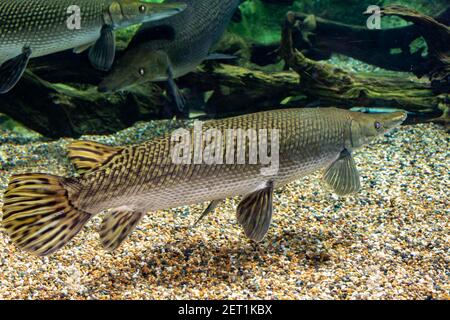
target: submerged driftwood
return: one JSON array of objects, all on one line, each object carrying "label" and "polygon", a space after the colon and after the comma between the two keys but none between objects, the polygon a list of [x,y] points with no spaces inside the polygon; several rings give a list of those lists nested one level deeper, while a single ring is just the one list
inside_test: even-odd
[{"label": "submerged driftwood", "polygon": [[[354,74],[340,70],[334,66],[312,60],[295,48],[298,29],[299,14],[289,12],[287,21],[283,29],[281,49],[277,51],[286,62],[295,72],[290,71],[270,73],[241,67],[210,62],[202,66],[195,72],[179,80],[180,87],[189,89],[192,96],[198,100],[206,100],[204,107],[209,115],[250,112],[270,108],[285,107],[289,98],[301,96],[292,106],[302,107],[309,106],[336,106],[344,108],[361,107],[380,107],[401,108],[423,116],[416,118],[420,122],[428,119],[449,122],[449,95],[433,91],[429,81],[409,79],[402,76],[376,77],[369,74]],[[32,60],[29,70],[13,91],[0,97],[0,111],[45,135],[54,138],[64,136],[78,137],[83,134],[109,134],[128,127],[138,121],[159,118],[165,116],[170,102],[164,93],[164,85],[145,84],[119,94],[102,94],[97,92],[96,85],[101,81],[103,74],[92,69],[85,55],[75,55],[70,52],[65,52]],[[448,51],[440,49],[434,51],[437,57],[448,57]],[[399,14],[385,9],[384,14]],[[399,28],[405,31],[412,30],[411,27]],[[445,43],[436,48],[445,47]],[[422,72],[428,74],[429,69]]]},{"label": "submerged driftwood", "polygon": [[[413,72],[416,76],[421,77],[427,74],[429,70],[426,58],[422,56],[422,51],[411,52],[410,47],[412,43],[422,36],[420,28],[416,25],[396,28],[376,30],[370,30],[366,27],[350,25],[315,17],[313,24],[309,18],[314,17],[305,13],[295,12],[292,17],[295,21],[292,33],[294,47],[300,51],[308,58],[319,61],[329,59],[333,53],[341,54],[388,70],[408,72]],[[254,44],[252,61],[260,65],[275,63],[278,58],[272,53],[279,47],[278,43],[266,45]],[[439,24],[450,26],[450,7],[434,18]]]},{"label": "submerged driftwood", "polygon": [[417,28],[419,33],[425,40],[428,46],[428,53],[425,64],[425,73],[430,80],[434,91],[439,92],[450,93],[450,28],[431,17],[422,14],[412,9],[400,6],[389,6],[382,9],[381,12],[384,15],[397,16],[409,22],[412,22]]},{"label": "submerged driftwood", "polygon": [[6,114],[30,128],[48,137],[55,138],[64,136],[75,137],[88,133],[97,134],[111,133],[133,125],[137,121],[153,118],[159,114],[155,108],[158,95],[141,92],[136,92],[107,96],[99,94],[92,85],[83,90],[60,84],[53,84],[43,80],[32,73],[28,71],[13,91],[0,97],[0,112]]},{"label": "submerged driftwood", "polygon": [[293,34],[295,27],[296,17],[295,13],[288,13],[282,33],[282,38],[280,50],[280,56],[285,60],[287,65],[300,75],[302,92],[317,101],[319,105],[332,105],[346,108],[357,107],[367,107],[371,108],[384,107],[398,108],[419,113],[428,113],[436,121],[449,122],[450,100],[450,94],[435,94],[429,82],[425,81],[416,81],[395,75],[387,77],[357,74],[347,72],[328,64],[315,61],[308,58],[294,47]]}]

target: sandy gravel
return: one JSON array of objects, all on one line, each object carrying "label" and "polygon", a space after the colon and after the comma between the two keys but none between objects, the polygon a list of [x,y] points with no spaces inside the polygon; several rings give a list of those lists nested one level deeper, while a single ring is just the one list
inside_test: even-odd
[{"label": "sandy gravel", "polygon": [[[362,176],[363,189],[359,194],[345,198],[338,198],[322,185],[319,174],[295,182],[276,192],[274,222],[266,239],[259,245],[248,242],[237,224],[234,213],[239,199],[230,199],[196,229],[190,227],[206,204],[149,213],[131,238],[113,254],[102,252],[96,231],[101,217],[94,218],[70,244],[53,256],[38,258],[19,251],[10,242],[4,231],[0,229],[0,299],[24,298],[65,299],[131,299],[217,298],[318,299],[450,299],[450,199],[450,137],[440,126],[429,124],[398,129],[357,153],[356,160]],[[0,138],[0,194],[6,186],[8,178],[12,172],[40,171],[61,175],[73,174],[64,152],[65,140],[48,142],[38,137],[23,137],[5,132]],[[94,138],[100,141],[119,144],[144,140],[180,123],[154,122],[138,125],[114,136]]]}]

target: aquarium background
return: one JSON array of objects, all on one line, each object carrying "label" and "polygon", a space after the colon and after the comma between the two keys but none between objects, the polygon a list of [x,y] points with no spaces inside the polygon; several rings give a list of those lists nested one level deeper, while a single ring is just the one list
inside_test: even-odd
[{"label": "aquarium background", "polygon": [[[258,245],[246,240],[236,221],[235,211],[240,199],[229,199],[197,228],[191,227],[207,204],[155,212],[147,215],[134,233],[117,252],[109,253],[102,251],[97,232],[102,216],[96,216],[71,243],[51,257],[37,258],[20,251],[10,241],[4,230],[0,228],[0,299],[342,299],[450,299],[449,273],[450,245],[448,234],[450,223],[450,138],[448,131],[448,92],[436,94],[440,107],[423,106],[423,113],[411,113],[411,122],[389,133],[356,153],[355,160],[360,171],[363,187],[360,193],[341,199],[323,186],[319,172],[276,191],[274,221],[266,240]],[[100,108],[93,121],[81,121],[74,124],[80,131],[65,131],[67,120],[58,109],[53,110],[58,116],[50,121],[43,117],[39,133],[23,124],[23,116],[11,111],[9,115],[0,113],[0,192],[4,191],[12,174],[27,172],[44,172],[62,176],[75,176],[76,172],[67,157],[66,146],[76,139],[92,140],[111,145],[124,145],[140,143],[169,132],[173,129],[192,125],[193,118],[207,119],[232,115],[241,110],[211,109],[194,101],[188,118],[175,117],[150,108],[139,109],[139,118],[134,110],[122,109],[114,114]],[[252,45],[258,44],[278,46],[287,11],[303,12],[340,23],[364,26],[367,19],[362,13],[371,5],[402,4],[432,17],[450,6],[447,0],[382,1],[378,0],[297,0],[291,5],[269,3],[274,1],[247,0],[241,6],[240,21],[232,22],[216,50],[230,50],[240,58],[233,66],[268,74],[276,73],[295,79],[295,73],[284,70],[284,63],[279,59],[268,65],[258,65],[250,61]],[[330,58],[320,62],[357,74],[404,78],[406,82],[427,83],[426,77],[419,80],[412,73],[388,71],[340,54],[333,54]],[[55,98],[63,103],[66,96],[98,97],[93,84],[86,82],[81,73],[72,77],[73,82],[56,84],[59,91]],[[292,93],[287,95],[276,107],[316,106],[305,102],[304,95]],[[127,46],[137,27],[117,32],[119,51]],[[390,17],[382,19],[383,30],[411,25],[400,18]],[[215,68],[215,64],[202,66],[199,75],[181,81],[186,87]],[[250,102],[243,113],[269,109],[274,106],[270,101],[255,108]],[[371,110],[362,108],[365,112],[378,112],[400,108],[392,105],[382,105]],[[411,51],[427,50],[425,39],[417,39]],[[246,86],[239,93],[245,101],[252,101]],[[149,87],[144,88],[135,94],[140,98],[148,96]],[[128,99],[125,93],[111,99]],[[446,111],[447,120],[439,118]],[[111,119],[111,114],[116,115],[120,120]]]}]

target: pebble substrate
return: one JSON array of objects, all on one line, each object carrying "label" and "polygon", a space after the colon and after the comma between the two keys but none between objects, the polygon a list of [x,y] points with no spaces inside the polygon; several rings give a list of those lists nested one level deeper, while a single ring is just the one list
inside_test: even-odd
[{"label": "pebble substrate", "polygon": [[[363,188],[359,194],[340,199],[322,185],[319,172],[276,191],[274,222],[263,243],[255,244],[246,239],[235,218],[235,210],[239,199],[230,199],[195,229],[190,227],[207,204],[149,213],[130,238],[114,254],[102,251],[97,232],[101,216],[95,217],[71,243],[50,257],[34,257],[17,249],[0,228],[0,299],[291,299],[450,299],[450,255],[450,199],[450,137],[439,125],[426,124],[397,129],[356,153],[356,161],[361,173]],[[71,139],[63,139],[51,142],[37,136],[24,137],[5,132],[0,135],[0,194],[5,190],[10,174],[22,172],[45,172],[64,176],[75,174],[66,157],[65,146]],[[180,125],[173,121],[156,121],[138,125],[112,136],[96,137],[82,137],[111,144],[122,144],[139,142]]]}]

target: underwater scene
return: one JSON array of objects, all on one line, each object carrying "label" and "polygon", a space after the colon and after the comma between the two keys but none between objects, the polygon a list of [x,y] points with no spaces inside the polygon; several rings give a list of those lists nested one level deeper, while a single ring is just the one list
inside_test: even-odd
[{"label": "underwater scene", "polygon": [[131,0],[0,0],[0,299],[49,299],[260,300],[450,300],[450,4],[448,0],[178,0],[153,1]]}]

